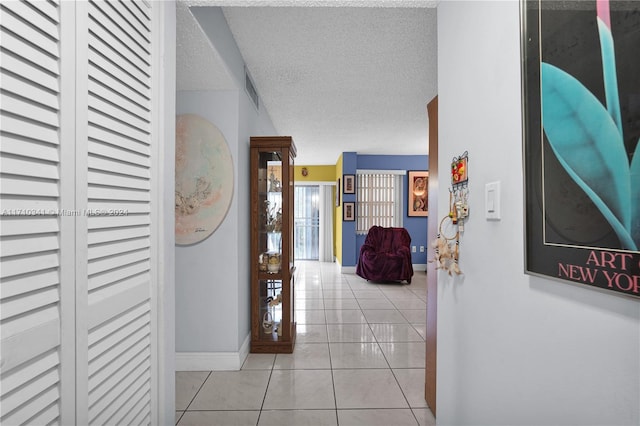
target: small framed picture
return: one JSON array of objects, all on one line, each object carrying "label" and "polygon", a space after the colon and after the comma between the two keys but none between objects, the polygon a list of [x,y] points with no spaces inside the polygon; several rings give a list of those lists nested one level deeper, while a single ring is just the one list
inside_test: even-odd
[{"label": "small framed picture", "polygon": [[408,171],[408,203],[407,208],[408,216],[428,216],[428,207],[427,203],[428,199],[428,171]]},{"label": "small framed picture", "polygon": [[338,207],[340,206],[340,199],[341,187],[340,185],[341,181],[339,177],[336,182],[335,201],[335,206]]},{"label": "small framed picture", "polygon": [[355,194],[355,175],[351,174],[347,174],[349,175],[343,175],[344,194]]},{"label": "small framed picture", "polygon": [[355,202],[344,202],[343,205],[343,221],[355,221]]}]

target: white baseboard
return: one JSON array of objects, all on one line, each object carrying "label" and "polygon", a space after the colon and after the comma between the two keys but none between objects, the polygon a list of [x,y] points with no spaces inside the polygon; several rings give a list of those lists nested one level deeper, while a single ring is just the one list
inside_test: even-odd
[{"label": "white baseboard", "polygon": [[238,352],[177,352],[175,358],[175,371],[236,371],[240,369],[249,352],[250,335],[249,333]]},{"label": "white baseboard", "polygon": [[355,274],[356,270],[356,266],[341,266],[340,270],[342,274]]},{"label": "white baseboard", "polygon": [[426,271],[427,269],[427,264],[413,264],[412,266],[415,272],[416,271]]}]

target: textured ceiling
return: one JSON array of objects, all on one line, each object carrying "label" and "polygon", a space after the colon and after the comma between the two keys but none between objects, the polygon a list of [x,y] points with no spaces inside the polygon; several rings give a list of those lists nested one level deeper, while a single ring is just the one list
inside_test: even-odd
[{"label": "textured ceiling", "polygon": [[[188,1],[187,5],[210,6],[223,6],[224,14],[261,98],[261,107],[267,110],[278,133],[293,136],[298,148],[297,164],[334,164],[342,151],[355,151],[361,154],[426,154],[428,147],[428,125],[425,106],[436,94],[436,10],[432,1],[269,1],[229,0],[225,1]],[[178,54],[178,90],[225,89],[232,83],[216,53],[209,45],[205,55],[201,52],[203,35],[191,17],[196,28],[181,27],[182,18],[178,17],[178,45],[200,38],[198,48],[189,48]],[[183,58],[182,62],[193,64],[187,69],[181,69],[181,55],[213,56],[208,65],[194,66],[198,58]],[[256,7],[264,4],[281,6],[302,5],[315,7]],[[214,81],[206,82],[210,75],[214,75]],[[187,29],[191,35],[181,35]]]}]

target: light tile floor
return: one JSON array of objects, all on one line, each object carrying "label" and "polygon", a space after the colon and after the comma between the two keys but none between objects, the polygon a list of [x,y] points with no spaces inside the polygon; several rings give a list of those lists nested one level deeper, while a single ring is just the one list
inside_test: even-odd
[{"label": "light tile floor", "polygon": [[294,354],[249,354],[240,371],[176,372],[176,425],[323,426],[365,425],[370,426],[435,425],[435,420],[424,399],[426,308],[426,274],[416,271],[411,284],[379,284],[367,282],[354,274],[340,274],[336,263],[297,262],[296,302],[297,338]]}]

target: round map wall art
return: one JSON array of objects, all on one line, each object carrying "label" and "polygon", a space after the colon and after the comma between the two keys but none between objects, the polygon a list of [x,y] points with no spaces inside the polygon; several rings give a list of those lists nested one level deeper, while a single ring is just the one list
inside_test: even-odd
[{"label": "round map wall art", "polygon": [[211,235],[223,221],[230,206],[233,194],[233,167],[232,158],[225,138],[217,127],[202,117],[193,114],[177,115],[176,126],[175,203],[175,234],[176,244],[185,245],[197,243]]}]

